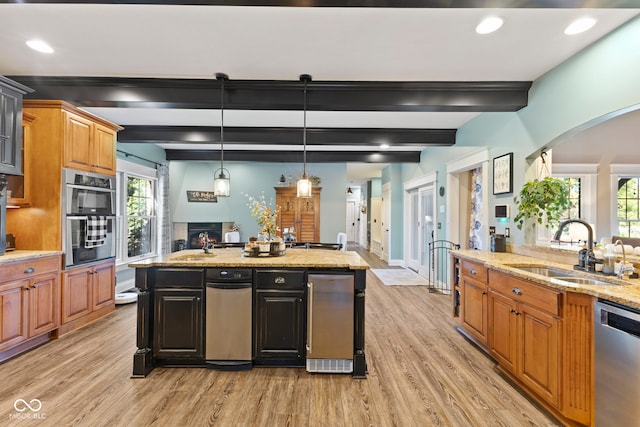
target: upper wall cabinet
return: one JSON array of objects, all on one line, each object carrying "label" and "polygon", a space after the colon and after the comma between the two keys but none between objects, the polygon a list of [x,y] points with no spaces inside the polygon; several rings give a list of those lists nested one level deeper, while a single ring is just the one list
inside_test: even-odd
[{"label": "upper wall cabinet", "polygon": [[122,127],[79,109],[72,105],[63,101],[35,100],[24,100],[24,110],[38,117],[34,136],[35,156],[44,155],[53,150],[60,156],[60,166],[82,171],[92,172],[110,175],[115,175],[116,169],[116,133]]},{"label": "upper wall cabinet", "polygon": [[0,75],[0,174],[21,175],[22,173],[21,165],[22,139],[22,99],[24,94],[34,91],[29,88]]}]

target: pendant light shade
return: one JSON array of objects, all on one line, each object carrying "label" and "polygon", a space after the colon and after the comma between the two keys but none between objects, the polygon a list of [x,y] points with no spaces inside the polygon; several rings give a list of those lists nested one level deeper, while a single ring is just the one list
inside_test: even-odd
[{"label": "pendant light shade", "polygon": [[221,153],[221,159],[220,168],[215,171],[214,176],[214,192],[217,197],[229,197],[230,193],[230,176],[229,171],[225,168],[223,163],[224,155],[224,86],[225,80],[228,80],[228,75],[221,73],[217,73],[216,77],[221,83],[221,120],[220,131]]},{"label": "pendant light shade", "polygon": [[303,174],[301,178],[297,182],[297,197],[302,198],[308,198],[312,197],[312,183],[308,178],[306,174],[306,120],[307,98],[307,84],[311,79],[311,75],[304,74],[300,75],[300,79],[304,84],[304,97],[303,142]]}]

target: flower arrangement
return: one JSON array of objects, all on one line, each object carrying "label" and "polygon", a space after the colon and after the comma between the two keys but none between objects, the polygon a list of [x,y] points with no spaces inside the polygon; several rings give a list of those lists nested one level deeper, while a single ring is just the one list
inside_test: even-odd
[{"label": "flower arrangement", "polygon": [[257,222],[261,229],[259,233],[266,234],[270,241],[279,231],[276,220],[281,208],[277,206],[274,208],[268,205],[263,194],[261,194],[258,198],[248,195],[246,195],[249,201],[248,205],[251,209],[251,215],[257,218]]}]

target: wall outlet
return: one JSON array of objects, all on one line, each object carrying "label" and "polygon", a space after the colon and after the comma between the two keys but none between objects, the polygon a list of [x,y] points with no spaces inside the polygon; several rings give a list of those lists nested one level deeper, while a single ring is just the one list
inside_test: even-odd
[{"label": "wall outlet", "polygon": [[490,235],[494,235],[496,231],[496,230],[495,226],[491,226],[490,225],[489,230]]},{"label": "wall outlet", "polygon": [[510,229],[509,227],[505,227],[504,235],[506,239],[507,238],[510,237]]}]

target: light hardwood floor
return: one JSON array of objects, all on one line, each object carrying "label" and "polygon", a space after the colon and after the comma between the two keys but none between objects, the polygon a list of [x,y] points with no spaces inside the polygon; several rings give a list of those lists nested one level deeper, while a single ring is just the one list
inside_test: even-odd
[{"label": "light hardwood floor", "polygon": [[[243,372],[225,372],[196,368],[156,368],[146,379],[131,379],[132,357],[135,350],[135,305],[120,306],[114,313],[94,323],[0,365],[0,426],[11,426],[296,426],[557,426],[555,421],[531,403],[496,372],[494,362],[482,354],[455,331],[450,312],[449,296],[428,293],[423,286],[385,286],[368,271],[366,298],[366,350],[369,376],[364,380],[353,380],[350,375],[309,374],[304,369],[282,368],[257,368]],[[40,419],[18,419],[14,403],[18,399],[41,401]],[[362,253],[374,268],[383,268],[387,265]]]}]

